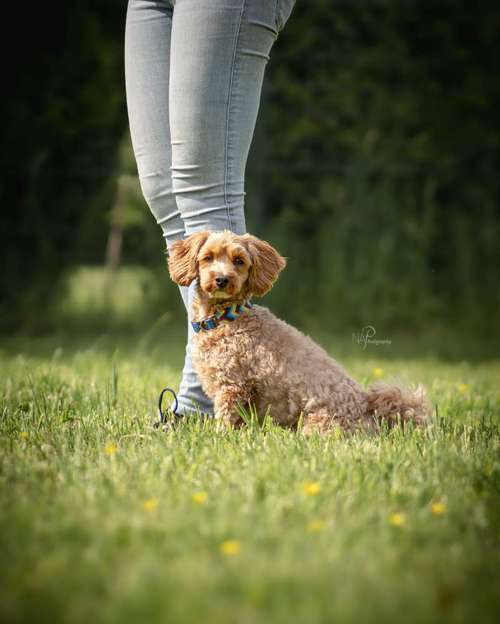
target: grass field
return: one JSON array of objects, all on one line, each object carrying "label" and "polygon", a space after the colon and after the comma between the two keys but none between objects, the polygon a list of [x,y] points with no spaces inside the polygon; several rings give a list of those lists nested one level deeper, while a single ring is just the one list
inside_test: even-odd
[{"label": "grass field", "polygon": [[307,622],[494,622],[500,615],[500,509],[499,362],[444,364],[433,358],[384,360],[376,349],[346,356],[345,366],[364,383],[393,376],[425,383],[439,412],[428,429],[403,433],[398,429],[378,435],[307,437],[272,428],[262,432],[256,425],[242,431],[217,434],[210,423],[186,422],[168,435],[151,429],[157,391],[167,383],[175,385],[179,378],[182,336],[149,336],[120,342],[118,349],[111,338],[65,340],[59,336],[36,341],[5,340],[0,363],[2,385],[0,516],[1,555],[0,618],[2,622],[206,622],[210,623]]}]

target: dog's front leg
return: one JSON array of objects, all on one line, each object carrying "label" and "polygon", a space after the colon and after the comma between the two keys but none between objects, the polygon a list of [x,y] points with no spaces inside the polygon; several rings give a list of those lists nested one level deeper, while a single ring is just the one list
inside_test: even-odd
[{"label": "dog's front leg", "polygon": [[249,401],[249,393],[242,387],[235,385],[226,385],[223,390],[217,393],[214,399],[214,404],[215,418],[219,425],[224,428],[229,427],[238,427],[245,424],[240,412],[240,408],[247,408]]}]

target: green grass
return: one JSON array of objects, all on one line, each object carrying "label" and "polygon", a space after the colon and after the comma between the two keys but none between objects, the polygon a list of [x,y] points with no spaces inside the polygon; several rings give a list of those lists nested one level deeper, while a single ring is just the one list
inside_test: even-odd
[{"label": "green grass", "polygon": [[[381,360],[377,350],[350,354],[343,363],[365,384],[372,380],[374,368],[383,368],[385,376],[425,383],[439,412],[428,429],[403,432],[398,429],[378,435],[307,437],[272,427],[262,432],[256,425],[240,431],[217,434],[211,424],[188,420],[168,435],[151,429],[157,391],[167,383],[175,385],[179,380],[182,336],[148,336],[134,345],[132,338],[117,350],[110,337],[61,349],[62,339],[6,341],[0,360],[2,384],[2,416],[0,424],[0,620],[7,622],[125,623],[146,622],[262,623],[267,622],[494,622],[499,618],[500,560],[499,362],[444,364],[435,359]],[[220,546],[228,540],[238,541],[239,553],[225,555]],[[312,496],[303,489],[305,483],[319,483],[319,492]],[[431,505],[443,501],[445,513],[433,515]],[[402,513],[403,524],[393,527],[390,516]],[[198,492],[207,493],[202,505],[191,498]]]}]

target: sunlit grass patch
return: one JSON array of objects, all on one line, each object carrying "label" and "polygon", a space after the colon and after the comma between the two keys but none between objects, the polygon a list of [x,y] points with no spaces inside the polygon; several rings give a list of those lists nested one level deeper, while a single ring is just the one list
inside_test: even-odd
[{"label": "sunlit grass patch", "polygon": [[[61,353],[58,343],[44,356],[23,350],[25,355],[1,359],[2,415],[0,422],[0,531],[1,557],[0,614],[3,621],[134,622],[142,619],[152,622],[296,622],[327,621],[350,622],[495,621],[498,615],[497,586],[500,513],[499,497],[500,461],[498,363],[474,367],[419,360],[383,362],[384,379],[398,374],[426,385],[436,409],[428,429],[388,430],[379,435],[364,433],[306,437],[274,426],[271,419],[247,413],[248,426],[238,431],[218,432],[212,420],[185,419],[167,433],[152,428],[159,388],[177,383],[180,370],[171,363],[179,357],[168,344],[152,355],[142,350],[102,350],[96,341],[91,346]],[[349,368],[369,383],[376,363],[360,358],[348,361]],[[467,378],[467,393],[457,388]]]}]

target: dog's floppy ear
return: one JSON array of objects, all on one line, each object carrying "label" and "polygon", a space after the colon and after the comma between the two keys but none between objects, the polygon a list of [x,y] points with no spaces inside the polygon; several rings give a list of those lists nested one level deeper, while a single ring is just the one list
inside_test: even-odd
[{"label": "dog's floppy ear", "polygon": [[182,286],[188,286],[198,275],[197,256],[202,246],[206,241],[210,233],[209,231],[202,231],[190,235],[184,239],[175,241],[169,249],[168,262],[168,266],[171,278],[173,281]]},{"label": "dog's floppy ear", "polygon": [[250,269],[248,281],[248,290],[256,296],[262,297],[270,290],[279,274],[286,267],[286,260],[267,242],[259,239],[253,235],[245,234],[243,239],[252,259],[252,265]]}]

